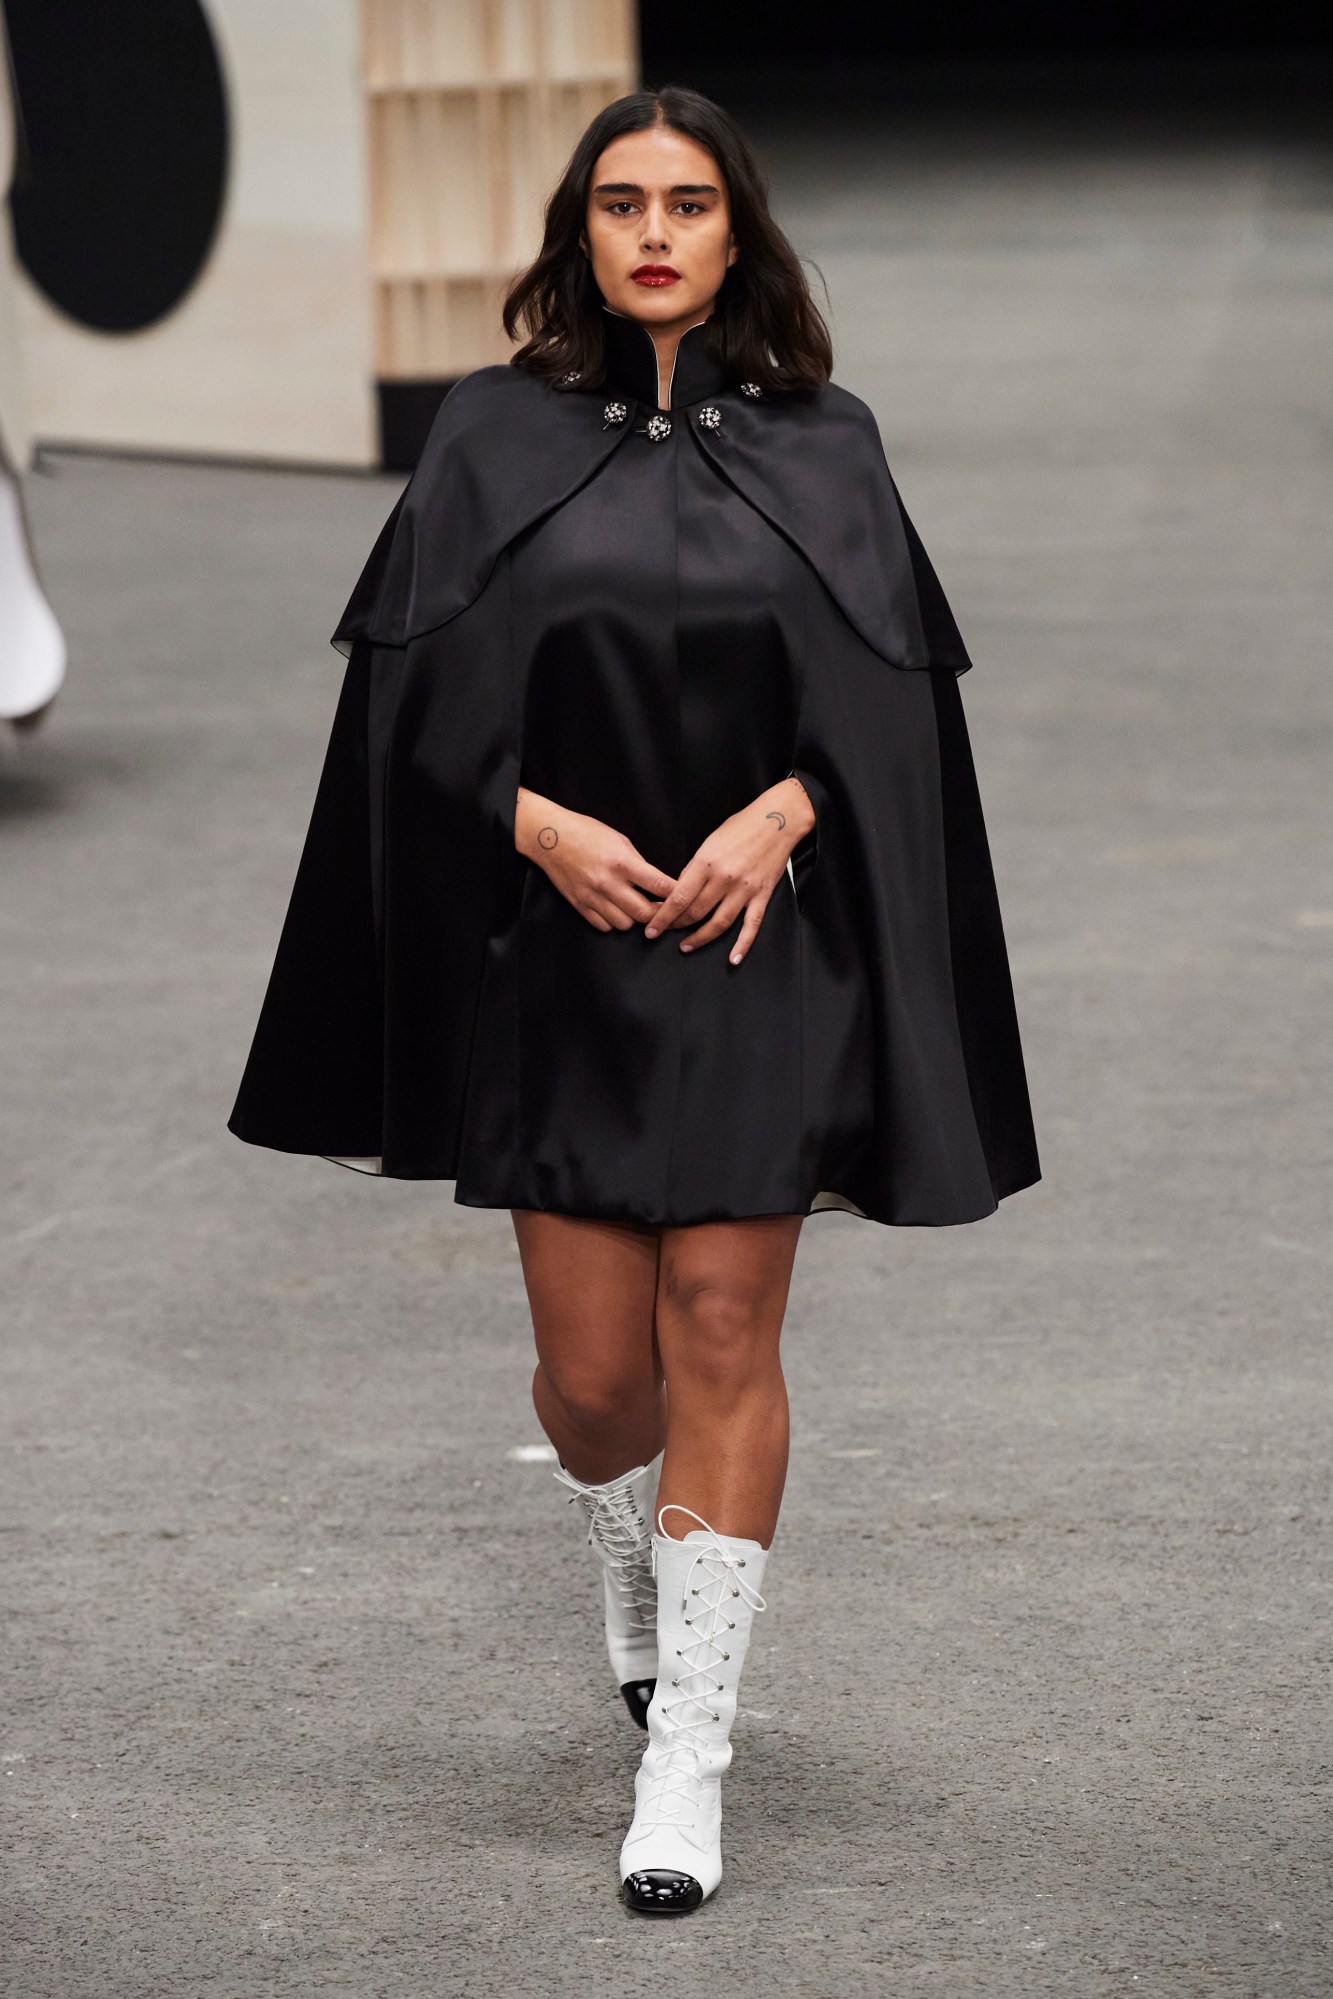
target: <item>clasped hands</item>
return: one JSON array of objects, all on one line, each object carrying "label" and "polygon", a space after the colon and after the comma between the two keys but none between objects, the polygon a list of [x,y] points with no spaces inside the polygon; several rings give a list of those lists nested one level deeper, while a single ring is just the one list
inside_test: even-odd
[{"label": "clasped hands", "polygon": [[739,966],[755,939],[771,895],[794,848],[815,825],[815,810],[800,780],[788,776],[723,822],[700,846],[677,880],[644,859],[626,836],[596,818],[566,809],[522,786],[516,795],[515,849],[542,867],[558,891],[594,928],[606,932],[643,925],[648,939],[670,930],[691,929],[678,948],[687,954],[723,934],[743,913],[744,921],[728,960]]}]

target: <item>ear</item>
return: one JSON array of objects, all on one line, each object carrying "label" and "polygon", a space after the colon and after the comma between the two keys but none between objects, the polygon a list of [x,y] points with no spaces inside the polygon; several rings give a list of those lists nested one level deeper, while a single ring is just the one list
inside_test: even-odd
[{"label": "ear", "polygon": [[738,260],[739,254],[734,235],[730,235],[729,240],[729,245],[727,257],[727,268],[732,267]]},{"label": "ear", "polygon": [[586,258],[590,257],[589,247],[587,237],[586,230],[581,230],[578,239],[578,246]]}]

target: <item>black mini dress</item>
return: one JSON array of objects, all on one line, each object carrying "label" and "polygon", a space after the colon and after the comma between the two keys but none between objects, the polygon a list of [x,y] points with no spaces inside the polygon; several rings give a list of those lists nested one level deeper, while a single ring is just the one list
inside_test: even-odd
[{"label": "black mini dress", "polygon": [[[739,967],[728,961],[741,924],[691,954],[680,951],[681,931],[646,940],[642,926],[603,934],[572,908],[537,864],[528,863],[517,927],[491,960],[481,1013],[503,1031],[478,1041],[456,1197],[466,1203],[694,1219],[809,1210],[817,1192],[817,1132],[828,1113],[801,1090],[801,937],[795,865],[780,876],[754,943]],[[648,861],[675,876],[720,823],[793,769],[811,573],[798,552],[696,451],[682,424],[651,438],[644,422],[596,479],[523,535],[509,551],[511,620],[524,695],[521,779],[527,788],[622,831]],[[634,346],[613,340],[611,396],[639,386],[629,361],[656,367],[651,344],[638,326],[626,321]],[[682,409],[713,387],[711,372],[677,365]]]}]

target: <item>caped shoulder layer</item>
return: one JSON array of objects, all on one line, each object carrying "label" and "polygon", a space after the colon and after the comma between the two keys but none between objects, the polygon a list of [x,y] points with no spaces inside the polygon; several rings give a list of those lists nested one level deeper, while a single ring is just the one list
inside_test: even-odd
[{"label": "caped shoulder layer", "polygon": [[[344,653],[357,638],[399,647],[457,617],[485,587],[501,553],[519,534],[572,497],[621,448],[660,449],[643,431],[656,410],[631,402],[623,419],[609,422],[603,391],[559,391],[523,370],[499,363],[462,378],[443,402],[411,480],[386,521],[332,638]],[[907,670],[943,665],[961,673],[971,665],[946,598],[891,478],[874,413],[864,401],[835,383],[810,394],[753,398],[729,388],[710,401],[708,424],[697,406],[672,413],[674,448],[700,449],[729,484],[801,552],[861,638],[890,664]]]}]

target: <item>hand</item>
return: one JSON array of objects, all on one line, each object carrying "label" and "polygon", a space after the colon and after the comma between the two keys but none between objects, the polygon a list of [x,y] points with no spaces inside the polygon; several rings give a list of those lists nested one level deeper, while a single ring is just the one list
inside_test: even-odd
[{"label": "hand", "polygon": [[723,823],[699,848],[644,931],[650,939],[664,930],[700,925],[678,948],[687,953],[724,933],[743,911],[745,919],[729,960],[740,965],[758,933],[770,896],[795,846],[815,826],[815,810],[798,778],[786,778]]},{"label": "hand", "polygon": [[541,867],[562,895],[593,927],[601,931],[626,930],[653,917],[660,905],[660,900],[676,887],[675,879],[647,862],[624,835],[594,817],[569,810],[520,786],[516,797],[515,844],[518,851]]}]

